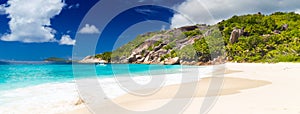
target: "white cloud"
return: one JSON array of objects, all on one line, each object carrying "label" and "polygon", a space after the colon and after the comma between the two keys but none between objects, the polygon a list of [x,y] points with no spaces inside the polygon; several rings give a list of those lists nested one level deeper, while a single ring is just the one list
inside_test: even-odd
[{"label": "white cloud", "polygon": [[171,28],[177,28],[182,26],[193,25],[194,23],[189,19],[187,19],[189,18],[181,14],[175,14],[172,19],[171,22]]},{"label": "white cloud", "polygon": [[4,8],[5,9],[5,13],[9,15],[8,18],[12,19],[9,22],[10,33],[6,33],[5,35],[1,37],[1,40],[6,41],[17,41],[29,43],[34,42],[48,42],[55,41],[54,34],[55,34],[55,30],[50,27],[51,26],[50,19],[59,14],[64,6],[65,4],[60,0],[29,0],[31,1],[23,0],[9,0]]},{"label": "white cloud", "polygon": [[77,40],[73,40],[69,35],[63,35],[61,38],[61,40],[59,42],[60,45],[75,45],[76,41]]},{"label": "white cloud", "polygon": [[[176,10],[184,15],[176,14],[175,14],[171,21],[172,21],[172,28],[186,25],[190,25],[196,23],[217,24],[215,23],[224,19],[228,19],[234,15],[240,15],[244,14],[261,12],[265,14],[274,13],[272,12],[281,11],[295,11],[300,8],[299,0],[282,0],[272,1],[264,0],[260,1],[252,0],[186,0],[186,1],[177,6],[175,6],[175,10]],[[192,23],[187,20],[190,20],[195,23]]]},{"label": "white cloud", "polygon": [[99,29],[95,27],[97,26],[93,25],[86,24],[79,32],[79,33],[84,34],[95,34],[100,33]]}]

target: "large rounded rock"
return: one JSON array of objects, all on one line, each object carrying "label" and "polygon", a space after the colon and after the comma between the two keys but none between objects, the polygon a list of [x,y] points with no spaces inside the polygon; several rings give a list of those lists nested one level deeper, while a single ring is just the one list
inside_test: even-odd
[{"label": "large rounded rock", "polygon": [[166,65],[169,65],[180,64],[180,60],[179,57],[174,57],[176,58],[172,58],[166,61],[165,62]]},{"label": "large rounded rock", "polygon": [[230,39],[230,43],[233,44],[236,42],[237,42],[239,35],[238,29],[234,29],[231,33]]},{"label": "large rounded rock", "polygon": [[281,29],[283,30],[287,30],[288,28],[288,24],[283,24],[285,25],[282,25]]},{"label": "large rounded rock", "polygon": [[128,59],[129,64],[130,63],[133,63],[137,61],[136,55],[134,54],[132,54]]},{"label": "large rounded rock", "polygon": [[231,33],[230,39],[230,43],[233,44],[237,42],[239,37],[242,36],[243,36],[244,32],[244,28],[240,29],[235,28]]},{"label": "large rounded rock", "polygon": [[155,47],[154,46],[154,51],[158,51],[159,50],[164,46],[167,44],[161,44],[159,45]]}]

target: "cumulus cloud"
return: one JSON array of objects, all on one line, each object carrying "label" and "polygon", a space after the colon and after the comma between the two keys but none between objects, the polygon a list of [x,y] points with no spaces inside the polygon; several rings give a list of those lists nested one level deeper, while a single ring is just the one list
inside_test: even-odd
[{"label": "cumulus cloud", "polygon": [[196,23],[216,24],[216,22],[232,17],[234,15],[240,15],[244,14],[261,12],[265,14],[274,13],[272,12],[281,11],[295,11],[299,9],[300,5],[298,0],[282,0],[272,1],[264,0],[260,1],[252,0],[186,0],[186,1],[176,6],[175,7],[175,11],[176,10],[182,14],[175,14],[171,21],[172,21],[172,28],[178,27],[186,25],[190,25]]},{"label": "cumulus cloud", "polygon": [[11,20],[9,22],[10,33],[6,33],[5,35],[1,37],[1,40],[6,41],[17,41],[30,43],[33,42],[46,42],[55,41],[54,34],[55,34],[55,30],[50,27],[51,26],[50,19],[59,14],[64,6],[65,4],[60,0],[29,0],[31,1],[23,0],[9,0],[4,8],[6,13]]},{"label": "cumulus cloud", "polygon": [[99,29],[94,25],[91,25],[87,24],[81,29],[80,29],[79,33],[84,34],[95,34],[100,33]]},{"label": "cumulus cloud", "polygon": [[60,45],[75,45],[76,41],[77,40],[73,40],[69,35],[63,35],[61,38],[61,40],[59,42]]}]

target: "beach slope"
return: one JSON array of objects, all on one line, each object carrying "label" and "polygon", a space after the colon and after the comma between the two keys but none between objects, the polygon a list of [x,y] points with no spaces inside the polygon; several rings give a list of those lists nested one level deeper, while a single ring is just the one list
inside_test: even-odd
[{"label": "beach slope", "polygon": [[[189,99],[189,95],[181,94],[180,96],[173,98],[180,86],[189,86],[193,83],[197,83],[198,84],[196,93],[191,103],[183,113],[188,114],[200,114],[200,106],[203,105],[203,101],[205,97],[214,96],[219,96],[214,105],[207,114],[254,114],[296,114],[300,113],[300,99],[298,98],[300,95],[300,79],[299,75],[300,67],[300,63],[280,63],[276,64],[244,63],[226,63],[226,73],[224,77],[208,77],[203,79],[198,82],[187,83],[179,85],[172,85],[164,87],[157,93],[151,96],[141,98],[128,94],[119,97],[113,100],[123,107],[132,110],[140,111],[154,109],[159,107],[171,100],[176,100]],[[223,80],[223,85],[221,90],[219,93],[215,92],[206,94],[208,86],[213,78],[219,78]],[[65,114],[90,114],[89,110],[85,108],[84,108],[70,112],[66,112]]]}]

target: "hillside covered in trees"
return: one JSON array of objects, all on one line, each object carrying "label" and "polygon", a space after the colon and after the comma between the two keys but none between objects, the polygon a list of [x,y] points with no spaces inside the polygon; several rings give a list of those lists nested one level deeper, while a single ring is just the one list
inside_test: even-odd
[{"label": "hillside covered in trees", "polygon": [[217,64],[225,62],[223,61],[242,62],[300,62],[300,15],[292,12],[288,13],[277,12],[269,15],[264,15],[260,13],[238,16],[234,16],[228,20],[224,20],[215,25],[199,25],[182,27],[165,31],[151,32],[140,35],[134,40],[110,53],[99,54],[95,56],[114,63],[133,63],[156,64],[191,64],[195,65],[212,64]]},{"label": "hillside covered in trees", "polygon": [[[248,62],[300,62],[300,15],[292,12],[288,13],[277,12],[270,15],[263,15],[259,13],[258,14],[239,16],[234,16],[230,19],[223,21],[218,24],[219,29],[221,30],[227,45],[226,46],[226,56],[229,57],[229,61]],[[247,32],[247,36],[242,36],[238,38],[238,42],[233,44],[229,43],[229,40],[231,33],[235,27],[240,28],[244,27],[244,31]]]}]

